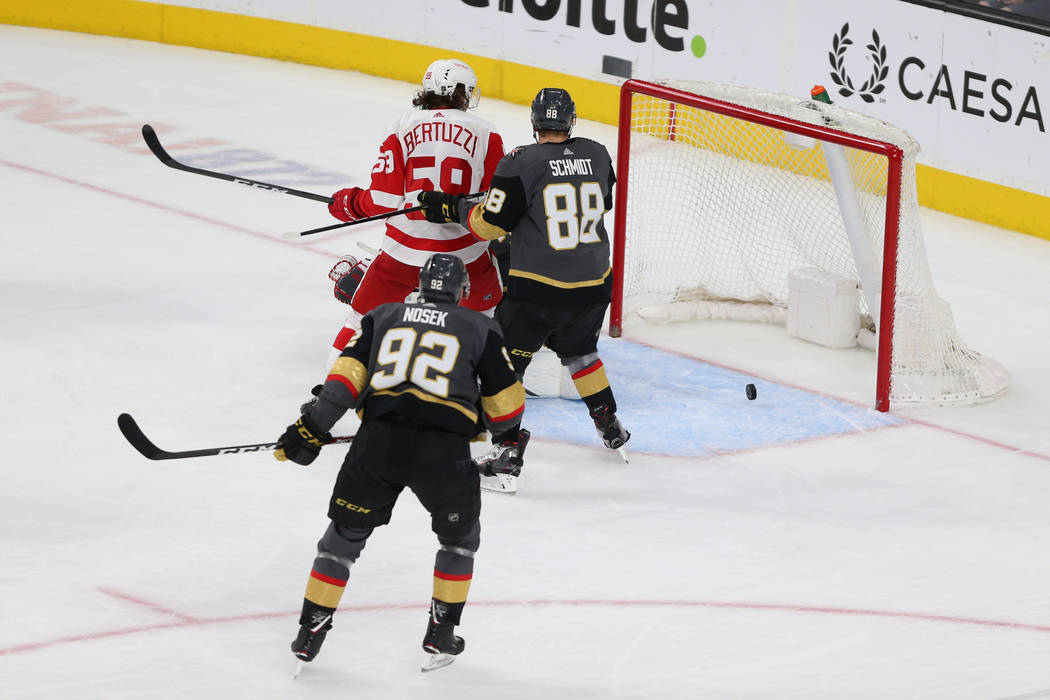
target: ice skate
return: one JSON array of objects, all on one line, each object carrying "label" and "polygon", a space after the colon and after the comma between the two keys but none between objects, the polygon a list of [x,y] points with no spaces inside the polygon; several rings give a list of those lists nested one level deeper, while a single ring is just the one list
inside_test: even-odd
[{"label": "ice skate", "polygon": [[518,477],[505,474],[496,474],[489,476],[482,474],[480,477],[480,486],[484,490],[512,495],[517,493],[517,483]]},{"label": "ice skate", "polygon": [[305,664],[312,661],[319,652],[328,631],[332,626],[332,613],[322,610],[315,610],[310,615],[308,620],[301,624],[298,634],[291,644],[291,651],[299,659],[293,678],[298,678]]},{"label": "ice skate", "polygon": [[[465,648],[465,642],[461,637],[454,635],[455,624],[445,622],[438,622],[435,618],[436,613],[432,612],[428,622],[428,628],[422,644],[425,653],[421,669],[423,673],[450,665]],[[431,606],[433,611],[438,606]]]},{"label": "ice skate", "polygon": [[511,440],[495,443],[489,453],[474,461],[481,477],[481,487],[486,490],[510,494],[516,493],[516,484],[523,465],[523,456],[531,434],[527,429],[520,429],[516,440]]},{"label": "ice skate", "polygon": [[630,433],[624,428],[614,412],[610,411],[608,406],[602,405],[590,411],[590,415],[594,422],[597,431],[606,447],[616,450],[625,462],[629,462],[624,446],[630,437]]}]

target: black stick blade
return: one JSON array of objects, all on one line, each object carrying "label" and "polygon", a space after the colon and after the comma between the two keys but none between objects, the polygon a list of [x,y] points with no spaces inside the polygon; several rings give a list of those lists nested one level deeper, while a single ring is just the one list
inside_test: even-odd
[{"label": "black stick blade", "polygon": [[118,427],[123,435],[132,446],[144,456],[150,459],[165,459],[162,455],[167,454],[155,445],[146,437],[133,418],[128,413],[123,413],[118,416]]},{"label": "black stick blade", "polygon": [[149,149],[161,162],[170,167],[178,167],[172,165],[175,161],[166,151],[161,144],[155,130],[147,124],[142,126],[142,135],[146,144]]}]

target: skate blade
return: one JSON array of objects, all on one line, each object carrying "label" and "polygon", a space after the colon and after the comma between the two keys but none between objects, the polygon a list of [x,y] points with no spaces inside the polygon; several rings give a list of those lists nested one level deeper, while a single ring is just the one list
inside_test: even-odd
[{"label": "skate blade", "polygon": [[305,662],[301,660],[298,660],[295,670],[293,674],[293,680],[297,680],[305,666]]},{"label": "skate blade", "polygon": [[517,477],[504,474],[496,474],[492,476],[480,475],[481,489],[489,491],[513,495],[517,490]]},{"label": "skate blade", "polygon": [[455,655],[442,653],[432,654],[424,651],[424,658],[421,667],[421,672],[429,672],[450,665],[456,659]]},{"label": "skate blade", "polygon": [[621,457],[625,463],[629,463],[628,455],[625,447],[622,446],[615,449]]}]

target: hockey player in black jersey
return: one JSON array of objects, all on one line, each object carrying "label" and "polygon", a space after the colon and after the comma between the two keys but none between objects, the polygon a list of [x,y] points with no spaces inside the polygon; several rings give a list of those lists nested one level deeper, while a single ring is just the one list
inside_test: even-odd
[{"label": "hockey player in black jersey", "polygon": [[357,559],[374,528],[389,522],[396,499],[407,485],[430,514],[440,545],[435,562],[430,618],[423,642],[425,671],[451,663],[464,647],[463,639],[453,634],[462,612],[472,578],[473,557],[480,544],[480,499],[478,470],[472,465],[469,445],[480,411],[493,433],[518,432],[525,394],[510,362],[497,323],[479,313],[457,305],[468,279],[463,262],[454,255],[433,254],[419,271],[421,303],[389,303],[364,315],[360,332],[353,337],[332,368],[315,402],[305,405],[301,417],[282,434],[274,454],[279,459],[309,465],[331,437],[328,431],[347,411],[355,408],[363,420],[337,477],[327,514],[331,521],[320,542],[307,585],[298,635],[290,647],[301,662],[312,661],[321,647],[349,577],[349,568]]},{"label": "hockey player in black jersey", "polygon": [[[532,123],[537,143],[514,149],[499,162],[485,201],[475,205],[459,196],[430,191],[419,195],[429,221],[458,222],[483,241],[510,235],[510,262],[505,297],[496,313],[516,370],[521,377],[535,352],[545,344],[557,354],[570,373],[606,447],[620,450],[630,437],[616,416],[616,402],[597,351],[597,341],[612,291],[609,238],[603,223],[604,212],[611,210],[615,174],[607,148],[594,140],[571,136],[576,117],[575,106],[567,90],[544,87],[532,102]],[[478,464],[485,474],[516,474],[526,441],[516,432],[509,430],[493,436],[494,450]],[[490,486],[497,490],[513,490],[514,484],[507,477]]]}]

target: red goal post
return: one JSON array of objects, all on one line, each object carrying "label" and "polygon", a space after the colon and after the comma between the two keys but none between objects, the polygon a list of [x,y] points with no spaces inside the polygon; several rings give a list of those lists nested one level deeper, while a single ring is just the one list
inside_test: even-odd
[{"label": "red goal post", "polygon": [[788,273],[794,268],[815,268],[858,283],[861,320],[877,336],[875,409],[886,412],[892,402],[924,405],[983,400],[1006,390],[1007,374],[998,363],[966,348],[956,333],[948,305],[937,297],[926,260],[914,181],[914,163],[919,145],[905,132],[882,121],[812,100],[744,88],[706,83],[627,80],[621,88],[613,246],[613,297],[610,310],[610,336],[620,336],[625,315],[679,319],[705,317],[694,312],[701,305],[719,305],[719,317],[783,319],[788,297]]}]

